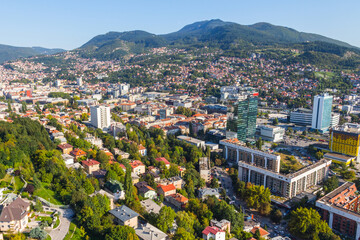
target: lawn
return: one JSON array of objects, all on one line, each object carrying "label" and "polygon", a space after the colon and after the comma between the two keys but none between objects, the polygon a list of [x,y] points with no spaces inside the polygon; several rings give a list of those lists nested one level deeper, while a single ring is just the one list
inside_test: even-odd
[{"label": "lawn", "polygon": [[16,176],[15,178],[14,176],[15,181],[15,185],[14,190],[18,192],[22,189],[25,183],[21,180],[20,176]]},{"label": "lawn", "polygon": [[49,184],[43,183],[41,188],[36,190],[34,193],[35,196],[38,196],[48,201],[53,204],[58,205],[62,205],[63,203],[56,197],[56,193],[50,189]]},{"label": "lawn", "polygon": [[72,221],[70,224],[70,225],[68,234],[65,236],[64,240],[81,240],[85,238],[83,236],[82,238],[82,233],[80,229],[78,228],[77,227]]},{"label": "lawn", "polygon": [[323,78],[327,80],[330,79],[331,79],[336,75],[332,72],[315,72],[315,74],[314,74],[316,78]]},{"label": "lawn", "polygon": [[11,176],[8,174],[7,173],[3,179],[1,179],[0,183],[0,187],[8,187],[10,184],[12,176]]}]

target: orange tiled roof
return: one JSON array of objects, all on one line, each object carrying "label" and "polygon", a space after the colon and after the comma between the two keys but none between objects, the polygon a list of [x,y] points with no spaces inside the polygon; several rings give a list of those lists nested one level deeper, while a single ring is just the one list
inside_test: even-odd
[{"label": "orange tiled roof", "polygon": [[159,184],[157,187],[162,189],[163,192],[166,192],[176,190],[175,186],[172,184],[167,185],[163,185]]}]

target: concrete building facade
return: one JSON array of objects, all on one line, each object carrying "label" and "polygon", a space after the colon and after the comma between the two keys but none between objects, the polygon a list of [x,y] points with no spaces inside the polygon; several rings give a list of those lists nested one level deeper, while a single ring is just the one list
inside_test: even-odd
[{"label": "concrete building facade", "polygon": [[291,198],[322,182],[327,178],[330,164],[331,164],[331,160],[323,159],[313,164],[303,168],[294,173],[284,174],[280,172],[280,156],[257,150],[246,147],[244,144],[234,139],[229,140],[223,140],[219,142],[224,148],[225,159],[238,164],[238,176],[241,181],[250,182],[256,185],[262,185],[269,188],[272,193],[288,198]]}]

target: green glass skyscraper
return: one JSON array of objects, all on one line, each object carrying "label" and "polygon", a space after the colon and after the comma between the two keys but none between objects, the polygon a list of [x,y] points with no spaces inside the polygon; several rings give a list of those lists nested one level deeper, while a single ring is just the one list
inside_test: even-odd
[{"label": "green glass skyscraper", "polygon": [[257,109],[258,105],[258,98],[253,96],[249,96],[246,100],[239,101],[237,115],[238,113],[237,120],[237,138],[241,141],[245,142],[248,139],[254,139],[256,130]]}]

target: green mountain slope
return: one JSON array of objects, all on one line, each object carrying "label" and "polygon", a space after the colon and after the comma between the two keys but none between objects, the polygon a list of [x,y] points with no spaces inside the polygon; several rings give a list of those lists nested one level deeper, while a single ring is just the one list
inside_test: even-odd
[{"label": "green mountain slope", "polygon": [[[301,46],[298,44],[307,43],[314,43],[311,47],[311,51],[317,51],[329,53],[329,49],[336,52],[330,52],[342,57],[344,53],[350,50],[355,51],[360,49],[346,43],[319,35],[315,34],[299,32],[293,29],[285,27],[272,25],[268,23],[258,23],[251,25],[244,25],[215,19],[213,20],[196,22],[185,26],[177,32],[161,35],[152,34],[144,31],[116,32],[111,32],[101,35],[95,37],[86,43],[77,50],[85,57],[94,57],[105,60],[118,59],[122,59],[125,55],[143,52],[150,48],[166,46],[183,47],[200,47],[205,45],[226,50],[233,49],[245,49],[250,50],[255,48],[271,46],[285,47],[291,47],[294,43],[298,47],[307,51],[308,46]],[[328,44],[324,48],[323,43]]]},{"label": "green mountain slope", "polygon": [[60,49],[50,49],[39,47],[17,47],[6,45],[1,45],[0,43],[0,63],[2,63],[6,61],[13,60],[24,57],[28,57],[36,55],[45,54],[53,54],[65,51],[66,50]]}]

